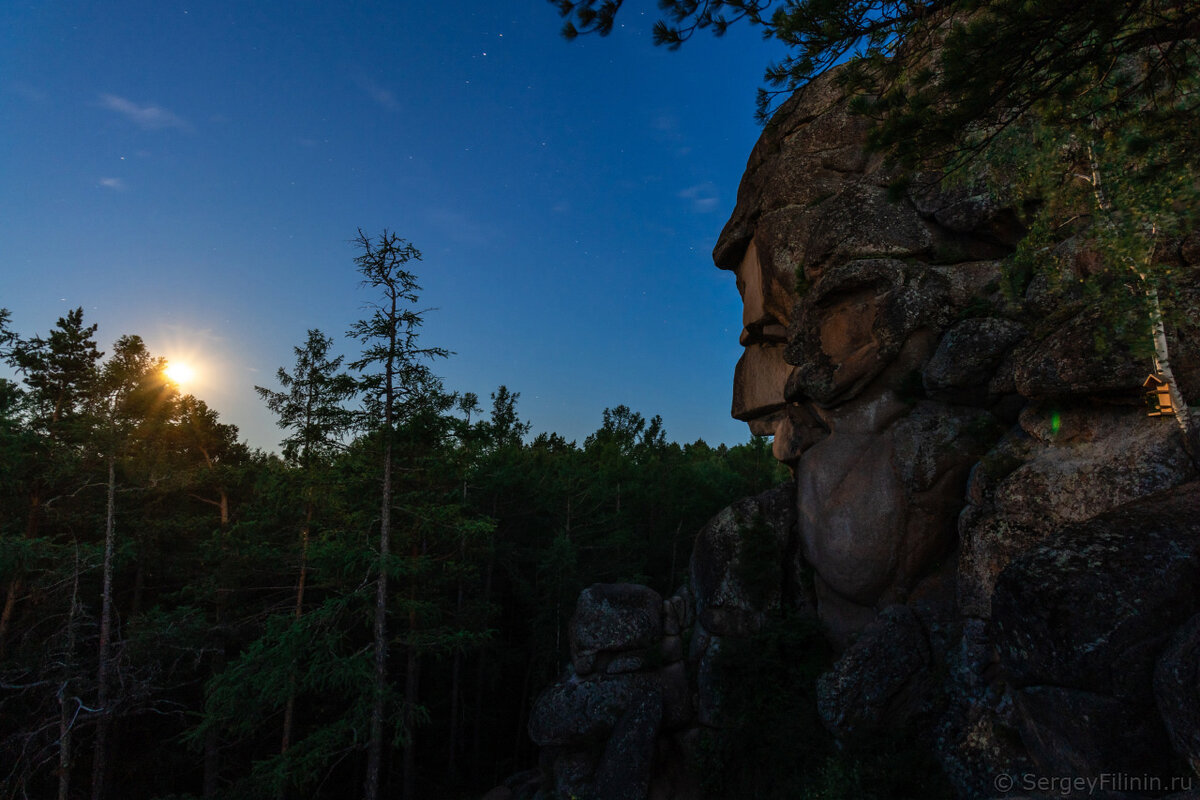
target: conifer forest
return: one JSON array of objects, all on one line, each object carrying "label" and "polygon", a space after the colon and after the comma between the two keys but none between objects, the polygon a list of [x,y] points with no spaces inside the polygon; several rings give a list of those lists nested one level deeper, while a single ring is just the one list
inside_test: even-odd
[{"label": "conifer forest", "polygon": [[279,423],[278,451],[251,450],[205,401],[186,393],[136,333],[100,331],[76,308],[39,333],[16,331],[3,311],[2,356],[10,377],[0,383],[0,798],[290,798],[474,796],[537,759],[525,730],[533,695],[556,677],[568,657],[566,625],[580,590],[595,581],[638,581],[668,593],[685,580],[691,539],[708,516],[737,498],[765,490],[782,477],[765,438],[734,447],[669,443],[661,421],[618,404],[582,443],[532,429],[521,417],[518,392],[500,385],[488,399],[448,392],[436,376],[445,351],[421,338],[417,249],[387,231],[376,237],[359,233],[355,263],[371,305],[363,320],[348,320],[346,337],[314,329],[258,393]]}]

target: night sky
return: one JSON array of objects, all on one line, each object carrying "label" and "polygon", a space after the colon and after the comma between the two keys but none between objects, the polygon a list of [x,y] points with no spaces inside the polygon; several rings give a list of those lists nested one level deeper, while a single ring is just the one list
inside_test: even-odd
[{"label": "night sky", "polygon": [[252,386],[275,386],[274,375],[313,327],[340,338],[372,296],[358,287],[351,238],[389,228],[421,249],[425,344],[456,352],[436,367],[451,390],[476,392],[484,405],[499,383],[521,393],[519,411],[534,427],[580,439],[600,425],[602,409],[620,404],[663,417],[669,439],[741,443],[749,432],[728,416],[741,313],[733,276],[712,266],[710,251],[735,202],[737,184],[756,137],[754,93],[767,62],[780,54],[752,29],[735,28],[721,41],[702,33],[676,53],[651,46],[655,3],[630,0],[612,36],[564,42],[555,8],[542,0],[371,3],[6,1],[0,9],[0,307],[10,308],[17,332],[42,335],[69,309],[82,305],[105,351],[120,334],[140,333],[156,355],[193,362],[199,375],[185,388],[208,402],[253,445],[275,450],[280,434]]}]

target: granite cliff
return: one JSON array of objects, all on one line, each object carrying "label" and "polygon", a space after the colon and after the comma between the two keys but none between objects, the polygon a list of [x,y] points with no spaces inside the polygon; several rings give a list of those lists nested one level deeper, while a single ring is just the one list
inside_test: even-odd
[{"label": "granite cliff", "polygon": [[[496,793],[589,798],[701,798],[705,734],[723,727],[721,651],[751,638],[782,610],[793,624],[814,623],[832,655],[814,686],[815,709],[825,730],[847,745],[899,730],[929,750],[956,796],[1166,796],[1200,774],[1200,492],[1195,464],[1173,419],[1146,415],[1143,383],[1153,370],[1150,358],[1095,336],[1104,321],[1071,285],[1096,267],[1098,254],[1070,239],[1046,256],[1053,269],[1006,293],[1002,262],[1024,234],[1016,216],[981,191],[916,181],[901,199],[888,195],[897,175],[865,149],[866,122],[849,112],[835,83],[828,78],[808,86],[784,105],[751,154],[736,206],[713,251],[716,266],[733,271],[744,302],[741,358],[735,371],[732,415],[774,439],[774,455],[791,468],[793,482],[724,510],[696,536],[689,583],[666,598],[641,585],[595,585],[581,595],[572,626],[572,665],[536,702],[529,731],[544,752],[540,777]],[[1167,330],[1184,397],[1200,398],[1200,319]],[[1200,302],[1199,237],[1165,244],[1162,255],[1179,267],[1182,303]],[[1121,781],[1121,776],[1155,777],[1159,783]]]}]

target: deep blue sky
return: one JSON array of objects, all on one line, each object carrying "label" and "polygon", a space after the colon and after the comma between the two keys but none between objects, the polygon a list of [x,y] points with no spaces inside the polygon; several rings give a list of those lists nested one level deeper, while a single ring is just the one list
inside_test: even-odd
[{"label": "deep blue sky", "polygon": [[194,360],[202,373],[191,389],[258,446],[274,449],[280,435],[252,387],[269,384],[313,326],[339,338],[372,296],[358,288],[350,241],[359,227],[374,235],[387,226],[419,247],[427,319],[422,340],[457,353],[437,366],[450,388],[486,396],[502,382],[521,394],[520,411],[535,427],[580,439],[599,425],[602,408],[623,403],[646,415],[660,414],[675,441],[744,442],[747,428],[728,417],[731,380],[739,349],[740,305],[732,274],[712,267],[710,250],[734,203],[737,184],[758,131],[753,119],[754,91],[774,51],[753,30],[734,28],[722,41],[703,34],[673,54],[649,43],[655,4],[630,1],[613,36],[564,42],[554,8],[543,0],[325,2],[7,0],[0,9],[0,307],[9,307],[21,334],[44,333],[70,308],[82,305],[105,350],[122,333],[140,333],[156,355]]}]

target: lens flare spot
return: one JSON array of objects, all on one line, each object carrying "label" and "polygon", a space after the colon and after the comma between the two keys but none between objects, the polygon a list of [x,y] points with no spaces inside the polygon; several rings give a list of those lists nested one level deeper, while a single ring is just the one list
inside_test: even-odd
[{"label": "lens flare spot", "polygon": [[195,376],[195,371],[190,365],[180,362],[169,362],[165,370],[165,375],[173,382],[181,385],[193,380]]}]

